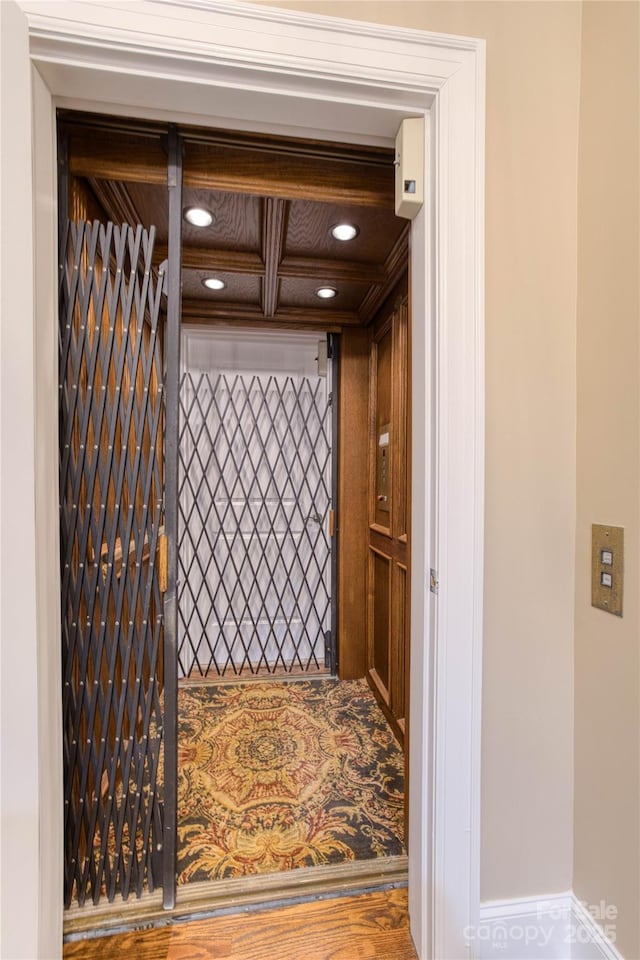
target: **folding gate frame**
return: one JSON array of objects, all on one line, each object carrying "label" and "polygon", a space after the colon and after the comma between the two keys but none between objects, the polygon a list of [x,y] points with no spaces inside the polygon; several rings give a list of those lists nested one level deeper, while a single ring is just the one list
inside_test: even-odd
[{"label": "folding gate frame", "polygon": [[[62,625],[65,906],[135,893],[162,886],[164,907],[175,904],[177,729],[177,608],[176,604],[177,458],[182,192],[182,149],[176,127],[168,133],[169,255],[155,276],[151,261],[156,228],[70,221],[69,217],[67,157],[61,137],[59,191],[59,383],[61,606]],[[160,304],[166,282],[167,304],[162,358]],[[166,546],[164,598],[159,576]],[[164,765],[163,785],[158,784],[159,766]],[[164,423],[164,458],[160,456]]]}]

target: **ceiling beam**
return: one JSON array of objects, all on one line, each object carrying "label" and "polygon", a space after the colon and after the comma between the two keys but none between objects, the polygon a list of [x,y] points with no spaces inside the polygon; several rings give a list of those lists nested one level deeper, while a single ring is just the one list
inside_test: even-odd
[{"label": "ceiling beam", "polygon": [[[261,256],[256,253],[208,248],[183,245],[182,254],[182,263],[183,269],[206,271],[217,270],[223,272],[261,276],[264,272],[264,266]],[[161,261],[167,257],[167,244],[158,243],[153,254]]]},{"label": "ceiling beam", "polygon": [[[355,206],[380,206],[392,208],[394,201],[394,170],[391,162],[385,165],[328,157],[289,155],[223,144],[189,143],[185,152],[183,176],[184,186],[209,190],[277,197],[284,199],[304,199]],[[158,137],[134,135],[124,137],[124,143],[108,131],[74,129],[70,133],[69,153],[71,173],[81,177],[167,185],[167,162]]]},{"label": "ceiling beam", "polygon": [[[291,155],[316,157],[323,161],[332,160],[344,160],[351,163],[358,162],[370,165],[388,166],[394,162],[394,148],[340,142],[284,137],[277,135],[203,128],[199,126],[185,126],[180,128],[184,141],[188,144],[196,142],[242,147],[256,151],[275,153],[280,156]],[[95,122],[95,115],[87,115]]]},{"label": "ceiling beam", "polygon": [[361,322],[357,312],[293,307],[280,307],[273,316],[266,318],[259,307],[235,303],[215,302],[192,298],[184,298],[182,305],[182,320],[187,323],[218,321],[223,322],[257,322],[258,325],[276,323],[326,329],[338,329],[345,326],[360,326]]},{"label": "ceiling beam", "polygon": [[368,262],[314,258],[308,257],[286,257],[280,262],[279,273],[281,277],[306,278],[324,281],[331,280],[364,283],[385,283],[386,276],[384,265]]},{"label": "ceiling beam", "polygon": [[361,326],[361,321],[357,311],[342,311],[320,308],[321,309],[295,306],[280,306],[274,318],[292,322],[309,322],[318,325],[329,323],[341,326]]},{"label": "ceiling beam", "polygon": [[285,200],[265,196],[262,200],[262,258],[264,262],[264,275],[262,283],[262,306],[265,317],[272,317],[275,313],[277,308],[279,288],[278,269],[282,255],[288,206]]},{"label": "ceiling beam", "polygon": [[184,165],[184,181],[186,186],[291,199],[303,199],[357,206],[385,206],[393,208],[395,184],[393,163],[385,166],[328,158],[289,155],[218,144],[190,143],[186,145]]},{"label": "ceiling beam", "polygon": [[[348,261],[307,257],[285,257],[279,264],[278,275],[284,277],[319,280],[327,282],[331,280],[371,284],[385,283],[387,275],[384,265],[368,262]],[[262,259],[257,253],[233,251],[187,245],[183,245],[183,268],[203,271],[216,270],[240,274],[261,275],[265,272]],[[160,262],[167,257],[167,244],[157,243],[153,254]]]},{"label": "ceiling beam", "polygon": [[[284,136],[270,134],[228,130],[181,124],[179,130],[184,141],[188,143],[198,142],[240,146],[249,149],[275,153],[319,157],[323,159],[341,159],[385,166],[394,161],[394,148],[372,145],[365,145]],[[144,136],[158,140],[167,135],[167,122],[144,120],[139,118],[114,116],[62,109],[59,111],[61,126],[67,131],[78,130],[107,131],[112,137],[132,136]]]},{"label": "ceiling beam", "polygon": [[197,317],[182,318],[188,325],[208,327],[222,326],[227,327],[233,326],[243,328],[279,330],[296,330],[315,331],[319,334],[332,333],[339,333],[344,329],[343,325],[327,323],[293,322],[286,321],[277,317],[271,318],[250,319],[242,318],[206,318],[198,315]]},{"label": "ceiling beam", "polygon": [[111,133],[101,130],[73,130],[69,135],[69,161],[70,173],[90,179],[122,180],[130,182],[152,183],[167,186],[167,158],[162,149],[158,138],[139,136],[114,137]]}]

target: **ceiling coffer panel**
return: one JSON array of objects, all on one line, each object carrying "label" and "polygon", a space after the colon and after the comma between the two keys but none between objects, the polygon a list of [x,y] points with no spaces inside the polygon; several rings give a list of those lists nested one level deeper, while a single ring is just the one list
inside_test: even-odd
[{"label": "ceiling coffer panel", "polygon": [[183,270],[182,274],[183,292],[183,297],[191,299],[241,304],[245,304],[258,307],[260,302],[261,281],[259,277],[240,273],[232,273],[224,271],[215,271],[215,279],[219,280],[225,284],[223,289],[213,291],[204,286],[204,280],[211,275],[209,271],[191,270]]},{"label": "ceiling coffer panel", "polygon": [[[183,207],[207,210],[212,222],[198,228],[183,218],[183,314],[191,321],[209,323],[228,320],[333,327],[369,323],[406,268],[408,224],[394,214],[393,151],[214,131],[188,130],[185,135]],[[158,130],[119,131],[114,120],[102,127],[95,118],[84,127],[75,117],[70,126],[70,168],[73,175],[86,179],[109,219],[155,226],[158,232],[153,261],[157,265],[167,257],[168,197],[162,135]],[[333,226],[346,223],[355,226],[354,238],[343,242],[332,235]],[[334,287],[336,296],[321,300],[316,293],[320,287]],[[225,285],[211,291],[202,282],[211,276]]]},{"label": "ceiling coffer panel", "polygon": [[[360,283],[342,283],[336,282],[329,276],[321,281],[300,279],[282,278],[280,289],[279,306],[284,307],[298,306],[330,310],[334,309],[352,311],[357,311],[368,290],[368,285]],[[334,297],[325,299],[318,297],[316,290],[324,288],[332,288],[337,292]]]},{"label": "ceiling coffer panel", "polygon": [[[356,207],[331,203],[304,201],[293,201],[289,207],[288,228],[284,251],[285,257],[313,256],[330,259],[383,264],[390,249],[402,230],[405,222],[396,217],[392,208]],[[359,231],[354,239],[346,242],[334,238],[331,232],[332,227],[345,223],[354,225]]]},{"label": "ceiling coffer panel", "polygon": [[212,225],[202,228],[194,227],[185,220],[183,226],[183,245],[242,252],[259,252],[261,244],[262,216],[262,202],[260,197],[236,193],[216,192],[184,188],[183,199],[185,211],[191,207],[203,208],[211,213],[213,220]]}]

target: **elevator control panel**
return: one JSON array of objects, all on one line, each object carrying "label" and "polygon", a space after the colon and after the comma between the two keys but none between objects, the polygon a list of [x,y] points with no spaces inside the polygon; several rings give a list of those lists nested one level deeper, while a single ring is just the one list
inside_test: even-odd
[{"label": "elevator control panel", "polygon": [[390,467],[389,463],[390,443],[390,424],[387,423],[380,426],[378,433],[377,444],[376,494],[376,507],[382,511],[389,512],[390,508],[389,486],[390,478]]},{"label": "elevator control panel", "polygon": [[621,617],[623,613],[624,534],[623,528],[610,525],[592,524],[592,606]]}]

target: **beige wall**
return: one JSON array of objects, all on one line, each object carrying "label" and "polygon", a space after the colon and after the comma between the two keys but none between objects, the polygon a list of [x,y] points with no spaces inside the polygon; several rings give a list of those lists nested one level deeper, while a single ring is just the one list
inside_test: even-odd
[{"label": "beige wall", "polygon": [[572,714],[575,494],[575,366],[577,171],[581,5],[576,3],[392,2],[283,2],[279,5],[311,12],[487,38],[486,350],[487,406],[486,538],[482,804],[482,899],[490,899],[565,890],[572,885]]},{"label": "beige wall", "polygon": [[[640,25],[638,4],[605,2],[584,4],[579,158],[577,384],[578,390],[575,687],[575,825],[574,890],[579,898],[595,904],[602,899],[618,909],[617,946],[628,960],[640,957],[640,788],[639,784],[640,656],[639,557],[640,525],[640,305],[638,279],[640,263],[638,228],[640,159],[638,145],[638,44]],[[590,527],[593,522],[617,524],[625,527],[625,588],[623,620],[590,607]]]}]

